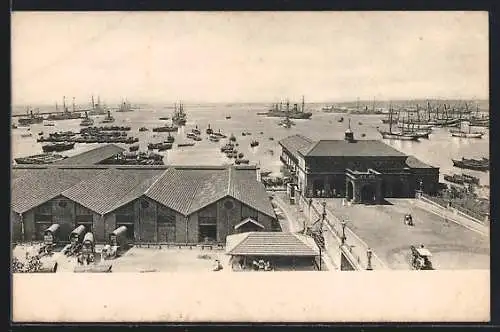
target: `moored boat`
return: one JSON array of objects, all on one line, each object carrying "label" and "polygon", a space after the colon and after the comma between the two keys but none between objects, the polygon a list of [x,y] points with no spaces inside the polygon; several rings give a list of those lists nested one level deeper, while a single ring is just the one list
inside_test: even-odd
[{"label": "moored boat", "polygon": [[80,126],[92,126],[94,124],[94,120],[88,117],[88,115],[86,111],[85,113],[85,118],[81,121]]},{"label": "moored boat", "polygon": [[184,107],[182,103],[180,103],[178,109],[176,104],[174,107],[174,110],[175,108],[172,118],[172,123],[177,126],[183,126],[186,124],[187,120],[187,115],[184,111]]},{"label": "moored boat", "polygon": [[193,146],[196,144],[194,143],[178,143],[177,146],[180,147],[184,147]]},{"label": "moored boat", "polygon": [[42,150],[45,152],[58,152],[70,150],[74,148],[75,142],[57,142],[55,143],[51,143],[42,146]]},{"label": "moored boat", "polygon": [[463,159],[459,160],[452,159],[453,165],[454,166],[460,168],[475,170],[480,171],[485,171],[489,170],[490,167],[488,158],[476,159],[468,159],[463,157],[461,158]]},{"label": "moored boat", "polygon": [[178,131],[178,127],[176,126],[160,126],[162,127],[157,127],[152,129],[153,132],[176,132]]},{"label": "moored boat", "polygon": [[26,157],[22,157],[16,158],[14,159],[17,164],[49,164],[67,158],[66,156],[58,155],[60,154],[48,153],[42,153],[44,154],[39,154]]}]

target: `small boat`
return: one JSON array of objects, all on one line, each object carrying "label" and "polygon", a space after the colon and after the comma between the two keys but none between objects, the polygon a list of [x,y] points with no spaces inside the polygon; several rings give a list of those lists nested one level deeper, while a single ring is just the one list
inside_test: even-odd
[{"label": "small boat", "polygon": [[12,129],[16,129],[19,127],[17,125],[13,123],[11,126]]},{"label": "small boat", "polygon": [[139,149],[139,145],[132,145],[134,146],[130,146],[129,149],[130,152],[138,151]]},{"label": "small boat", "polygon": [[197,124],[194,129],[191,130],[191,132],[197,135],[200,135],[201,133],[200,129],[199,131]]},{"label": "small boat", "polygon": [[273,137],[269,137],[270,142],[271,141],[274,141],[274,138]]},{"label": "small boat", "polygon": [[240,159],[244,157],[244,154],[243,153],[239,153],[238,155],[238,159],[239,157]]},{"label": "small boat", "polygon": [[180,147],[194,146],[196,144],[194,143],[178,143],[177,146]]},{"label": "small boat", "polygon": [[21,134],[21,137],[25,138],[30,137],[32,137],[32,133],[28,132],[26,133]]},{"label": "small boat", "polygon": [[251,147],[255,147],[259,145],[259,142],[255,140],[253,140],[250,144]]},{"label": "small boat", "polygon": [[172,149],[172,143],[163,142],[158,145],[158,151],[163,151],[167,150]]},{"label": "small boat", "polygon": [[25,157],[16,158],[14,159],[17,164],[49,164],[67,158],[66,156],[58,155],[60,154],[48,153],[42,153],[44,154],[39,154],[31,156]]},{"label": "small boat", "polygon": [[221,138],[227,138],[227,136],[221,133],[220,128],[219,131],[215,133],[212,134],[215,135]]},{"label": "small boat", "polygon": [[231,142],[235,142],[236,140],[236,136],[235,138],[234,134],[231,134],[229,138],[229,139]]},{"label": "small boat", "polygon": [[363,123],[362,122],[358,122],[358,125],[362,125]]},{"label": "small boat", "polygon": [[485,134],[482,132],[475,132],[469,133],[457,131],[451,131],[451,135],[454,137],[465,138],[483,138],[481,137]]},{"label": "small boat", "polygon": [[199,136],[197,136],[193,138],[193,140],[198,141],[202,141],[202,138]]},{"label": "small boat", "polygon": [[218,142],[220,141],[220,137],[214,134],[210,134],[209,136],[209,140],[213,142]]},{"label": "small boat", "polygon": [[231,119],[231,116],[226,116],[225,118],[227,119]]},{"label": "small boat", "polygon": [[236,159],[235,162],[236,165],[243,164],[249,164],[249,160],[247,159]]},{"label": "small boat", "polygon": [[166,140],[167,143],[172,143],[176,140],[175,139],[174,137],[170,135],[170,132]]},{"label": "small boat", "polygon": [[198,135],[192,132],[190,132],[186,134],[186,137],[192,139],[196,139],[194,138],[198,137]]},{"label": "small boat", "polygon": [[361,137],[366,137],[366,135],[367,134],[363,133],[362,132]]},{"label": "small boat", "polygon": [[340,117],[337,121],[337,122],[341,122],[340,123],[344,121],[344,117]]},{"label": "small boat", "polygon": [[145,132],[149,130],[149,129],[145,127],[141,127],[140,129],[139,127],[139,132]]},{"label": "small boat", "polygon": [[210,126],[210,124],[209,124],[207,129],[206,130],[206,134],[210,135],[211,133],[212,135],[213,131]]},{"label": "small boat", "polygon": [[85,118],[81,121],[80,126],[92,126],[94,124],[94,120],[88,117],[88,115],[86,111],[85,113]]},{"label": "small boat", "polygon": [[398,133],[394,133],[379,131],[384,139],[393,139],[409,141],[419,141],[419,139],[417,136],[408,134]]},{"label": "small boat", "polygon": [[152,129],[153,132],[176,132],[178,131],[178,127],[176,126],[163,126],[161,127],[157,127]]},{"label": "small boat", "polygon": [[464,183],[479,185],[479,178],[470,175],[464,174],[458,175],[460,174],[455,174],[451,175],[445,174],[444,176],[444,180],[454,183],[459,184],[466,184]]},{"label": "small boat", "polygon": [[56,125],[52,122],[46,122],[42,125],[47,126],[54,126]]},{"label": "small boat", "polygon": [[171,118],[167,117],[160,117],[159,120],[168,120]]},{"label": "small boat", "polygon": [[109,110],[108,111],[106,116],[103,120],[102,123],[111,123],[115,121],[114,117],[112,117]]},{"label": "small boat", "polygon": [[488,171],[490,167],[488,158],[483,158],[479,160],[475,159],[468,159],[463,157],[461,158],[463,159],[459,160],[452,159],[453,165],[454,166],[459,168],[475,170],[480,171]]},{"label": "small boat", "polygon": [[75,142],[57,142],[55,143],[51,143],[42,146],[42,150],[45,152],[58,152],[70,150],[74,148]]}]

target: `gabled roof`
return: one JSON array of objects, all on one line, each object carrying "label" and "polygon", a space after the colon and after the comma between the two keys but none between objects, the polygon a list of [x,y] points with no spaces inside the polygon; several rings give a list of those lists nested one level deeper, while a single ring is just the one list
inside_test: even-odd
[{"label": "gabled roof", "polygon": [[379,140],[358,140],[353,142],[349,142],[345,140],[320,140],[308,146],[298,149],[299,154],[306,156],[328,157],[331,156],[364,157],[403,157],[407,155],[395,149]]},{"label": "gabled roof", "polygon": [[40,168],[35,171],[27,172],[24,169],[18,177],[13,170],[14,175],[11,184],[11,204],[12,210],[18,213],[23,213],[60,195],[65,190],[73,186],[78,183],[94,176],[103,171],[98,169],[83,169],[76,171],[69,169],[47,168]]},{"label": "gabled roof", "polygon": [[240,228],[244,225],[250,223],[256,225],[262,229],[266,228],[264,226],[253,219],[249,217],[248,217],[241,222],[236,225],[235,225],[234,229],[236,230]]},{"label": "gabled roof", "polygon": [[279,141],[279,144],[286,149],[293,155],[297,158],[298,156],[298,150],[311,146],[314,142],[313,140],[307,137],[297,134],[295,135],[289,136]]},{"label": "gabled roof", "polygon": [[141,185],[156,176],[160,175],[165,170],[156,170],[152,169],[127,171],[119,169],[111,168],[101,172],[97,176],[81,182],[62,192],[62,195],[97,213],[102,214],[112,211],[117,207],[124,202],[126,203],[128,198],[136,198],[140,196],[144,193],[144,189]]},{"label": "gabled roof", "polygon": [[116,145],[112,144],[107,144],[85,152],[55,162],[52,164],[65,165],[93,165],[98,164],[103,161],[114,156],[119,153],[125,151],[125,149]]},{"label": "gabled roof", "polygon": [[319,250],[313,239],[306,235],[280,232],[249,232],[245,233],[226,236],[226,254],[232,255],[251,256],[319,256]]},{"label": "gabled roof", "polygon": [[406,165],[407,165],[411,168],[436,168],[421,161],[415,157],[413,156],[408,156],[408,157],[406,160]]},{"label": "gabled roof", "polygon": [[15,212],[22,213],[57,196],[62,195],[97,213],[104,215],[144,195],[153,200],[186,216],[222,199],[229,196],[266,215],[275,218],[275,214],[264,186],[261,182],[257,181],[256,169],[248,167],[220,166],[209,167],[197,166],[174,166],[154,168],[138,166],[134,167],[108,166],[99,165],[87,166],[48,165],[43,167],[36,165],[29,167],[25,166],[20,168],[13,168],[12,193],[12,207]]}]

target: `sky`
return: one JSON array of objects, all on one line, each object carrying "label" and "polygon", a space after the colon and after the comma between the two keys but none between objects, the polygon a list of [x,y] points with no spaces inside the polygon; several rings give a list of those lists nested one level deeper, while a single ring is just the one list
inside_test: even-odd
[{"label": "sky", "polygon": [[132,103],[153,102],[273,102],[284,98],[299,101],[303,94],[307,101],[318,102],[383,99],[440,98],[488,99],[489,79],[488,12],[36,12],[13,12],[12,17],[12,103],[19,104],[61,102],[63,94],[70,100],[75,96],[77,103],[89,103],[92,94],[109,103],[119,102],[125,97]]}]

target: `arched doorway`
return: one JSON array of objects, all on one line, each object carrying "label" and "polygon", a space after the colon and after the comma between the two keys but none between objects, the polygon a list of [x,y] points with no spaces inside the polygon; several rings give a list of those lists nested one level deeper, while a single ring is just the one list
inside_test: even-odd
[{"label": "arched doorway", "polygon": [[353,199],[353,185],[351,181],[348,181],[347,184],[347,188],[346,197],[348,201],[349,199],[349,201]]},{"label": "arched doorway", "polygon": [[361,201],[365,203],[372,203],[376,202],[376,192],[374,186],[371,184],[366,184],[368,185],[364,185],[361,190]]}]

